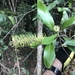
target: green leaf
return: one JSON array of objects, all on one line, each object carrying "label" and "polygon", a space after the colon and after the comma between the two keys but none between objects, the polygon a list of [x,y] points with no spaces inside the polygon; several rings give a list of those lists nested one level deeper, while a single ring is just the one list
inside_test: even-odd
[{"label": "green leaf", "polygon": [[60,3],[58,1],[54,1],[53,3],[48,4],[47,9],[49,10],[53,9],[56,5],[56,4]]},{"label": "green leaf", "polygon": [[63,15],[61,20],[61,24],[62,24],[67,20],[69,19],[68,15],[66,11],[63,11]]},{"label": "green leaf", "polygon": [[12,16],[8,16],[9,20],[11,21],[13,25],[16,23],[14,17]]},{"label": "green leaf", "polygon": [[72,40],[66,36],[64,37],[62,37],[65,41],[70,40]]},{"label": "green leaf", "polygon": [[60,12],[64,11],[71,12],[69,8],[64,7],[60,8],[62,7],[58,7],[58,11]]},{"label": "green leaf", "polygon": [[65,3],[65,1],[63,0],[56,0],[61,4]]},{"label": "green leaf", "polygon": [[27,69],[23,68],[20,69],[25,73],[23,74],[30,75],[29,71]]},{"label": "green leaf", "polygon": [[42,44],[45,45],[50,44],[54,41],[57,36],[57,34],[55,34],[49,37],[45,37],[42,41]]},{"label": "green leaf", "polygon": [[8,48],[9,47],[4,45],[3,50],[7,50]]},{"label": "green leaf", "polygon": [[44,58],[44,65],[48,68],[50,68],[55,58],[55,46],[52,44],[48,45],[45,47],[43,58]]},{"label": "green leaf", "polygon": [[0,22],[6,21],[7,16],[4,14],[0,14]]},{"label": "green leaf", "polygon": [[51,1],[49,0],[44,0],[44,2],[48,2],[47,3]]},{"label": "green leaf", "polygon": [[71,46],[75,46],[75,39],[71,39],[73,40],[67,40],[63,43]]},{"label": "green leaf", "polygon": [[37,8],[38,14],[42,20],[45,25],[51,29],[53,29],[54,25],[54,21],[46,6],[46,5],[41,2],[41,0],[37,0]]},{"label": "green leaf", "polygon": [[32,42],[30,45],[31,48],[35,48],[39,45],[42,44],[38,41],[34,41],[36,42]]},{"label": "green leaf", "polygon": [[69,8],[71,8],[73,3],[73,0],[68,0],[69,2]]},{"label": "green leaf", "polygon": [[75,15],[73,16],[64,22],[62,26],[62,29],[66,28],[74,24],[75,22]]}]

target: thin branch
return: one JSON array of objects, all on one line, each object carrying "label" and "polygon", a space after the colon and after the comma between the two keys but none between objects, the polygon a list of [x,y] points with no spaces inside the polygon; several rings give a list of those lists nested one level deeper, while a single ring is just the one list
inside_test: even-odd
[{"label": "thin branch", "polygon": [[17,28],[20,22],[21,22],[24,17],[25,16],[30,13],[36,10],[36,8],[24,14],[17,23],[17,24],[14,25],[10,30],[9,32],[8,30],[8,33],[3,37],[3,41],[8,35],[9,33],[10,35],[10,33],[16,26]]},{"label": "thin branch", "polygon": [[13,11],[13,8],[11,3],[10,0],[8,0],[8,2],[10,6],[11,11]]},{"label": "thin branch", "polygon": [[27,56],[23,61],[21,61],[20,65],[28,59],[31,54],[36,50],[34,48]]},{"label": "thin branch", "polygon": [[[65,49],[65,48],[61,46],[68,57],[72,60],[72,59],[69,55],[69,54]],[[61,36],[60,39],[62,40]],[[61,43],[60,41],[61,45],[63,44]]]},{"label": "thin branch", "polygon": [[8,68],[4,65],[1,63],[0,62],[1,68],[2,66],[4,70],[5,68],[5,72],[8,73],[10,72],[9,68]]}]

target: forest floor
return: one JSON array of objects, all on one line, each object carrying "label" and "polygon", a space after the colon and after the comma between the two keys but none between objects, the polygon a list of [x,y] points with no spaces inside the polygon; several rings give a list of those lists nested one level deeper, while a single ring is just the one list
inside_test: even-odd
[{"label": "forest floor", "polygon": [[[10,50],[5,51],[4,55],[3,56],[2,60],[0,60],[0,75],[19,75],[18,72],[19,74],[19,68],[20,70],[20,75],[25,75],[29,75],[30,72],[30,75],[36,75],[36,60],[37,54],[36,56],[37,50],[34,50],[32,53],[32,50],[27,48],[20,49],[20,50],[17,55],[18,55],[18,59],[20,59],[19,62],[15,62],[16,60],[16,55],[15,51],[10,48],[8,49]],[[63,75],[75,75],[75,57],[65,69],[63,73]],[[7,73],[7,70],[11,70],[10,74]],[[18,67],[18,70],[16,70],[16,67]]]}]

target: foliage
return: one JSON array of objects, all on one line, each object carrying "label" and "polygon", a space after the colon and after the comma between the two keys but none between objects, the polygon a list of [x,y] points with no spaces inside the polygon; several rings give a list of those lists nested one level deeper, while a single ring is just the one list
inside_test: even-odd
[{"label": "foliage", "polygon": [[[44,63],[47,68],[50,68],[51,65],[54,60],[55,56],[55,50],[58,40],[58,38],[62,41],[64,42],[59,45],[63,47],[64,46],[69,48],[70,50],[75,52],[75,50],[72,48],[75,47],[75,45],[74,41],[75,41],[74,37],[75,37],[73,32],[72,37],[67,36],[67,32],[72,28],[70,27],[74,27],[75,22],[74,18],[75,20],[75,15],[74,15],[75,10],[72,4],[73,4],[73,0],[66,0],[68,1],[64,0],[37,0],[37,10],[38,16],[41,20],[47,29],[50,30],[48,37],[47,36],[45,37],[41,37],[37,38],[36,34],[31,34],[26,32],[36,33],[36,29],[35,29],[37,25],[36,20],[33,21],[33,19],[36,15],[36,12],[30,13],[28,15],[27,13],[33,9],[36,4],[32,6],[33,2],[32,4],[33,1],[23,0],[18,0],[16,4],[16,0],[13,1],[15,1],[14,5],[16,6],[14,7],[13,8],[17,7],[16,8],[16,12],[15,13],[10,9],[11,7],[8,1],[10,1],[12,5],[12,1],[14,0],[0,0],[0,55],[4,55],[3,54],[9,47],[9,42],[11,47],[20,48],[27,46],[32,48],[36,47],[40,44],[46,45],[45,46],[43,58],[44,58]],[[18,26],[15,26],[13,30],[12,29],[10,34],[9,32],[9,34],[4,40],[4,36],[6,36],[8,32],[12,27],[13,29],[13,27],[16,23],[15,18],[17,19],[17,23],[24,14],[26,14],[24,18],[22,20]],[[14,50],[16,54],[14,59],[18,58],[18,53]],[[22,68],[21,70],[25,72],[25,69]],[[10,70],[14,71],[15,69],[13,68]],[[30,1],[31,3],[31,5],[30,6]],[[49,32],[47,31],[46,31],[47,33]],[[5,52],[4,56],[6,54]],[[60,41],[59,42],[60,44]]]},{"label": "foliage", "polygon": [[[11,68],[10,71],[10,73],[8,74],[13,75],[17,73],[17,69],[13,68]],[[23,74],[30,75],[29,71],[22,67],[21,69],[23,73]]]},{"label": "foliage", "polygon": [[[4,67],[3,68],[0,64],[1,68],[7,70],[6,74],[2,69],[1,72],[0,74],[2,75],[3,74],[8,75],[8,74],[12,75],[16,73],[18,74],[18,71],[15,70],[15,68],[13,68],[14,64],[13,65],[9,71],[9,68],[12,64],[12,63],[9,65],[6,64],[8,63],[12,61],[14,61],[15,64],[16,62],[15,58],[16,59],[21,57],[18,56],[20,50],[17,52],[11,44],[10,46],[10,43],[12,39],[12,37],[16,36],[15,35],[22,39],[24,38],[22,37],[27,37],[27,38],[31,36],[32,37],[33,37],[32,35],[28,36],[30,35],[25,36],[24,34],[28,33],[26,32],[28,31],[32,32],[30,33],[35,32],[35,28],[34,30],[36,23],[36,21],[32,21],[32,20],[36,13],[35,12],[31,13],[33,12],[29,13],[31,10],[32,12],[32,5],[31,5],[28,3],[33,3],[33,0],[32,2],[31,1],[27,1],[23,0],[22,1],[20,0],[16,1],[18,0],[0,0],[0,63],[4,63],[3,65]],[[23,42],[22,44],[22,41],[24,41],[23,39],[20,44],[22,45],[20,46],[18,44],[18,48],[19,47],[23,47],[23,45],[29,46],[26,44],[28,44],[27,42],[25,43]],[[21,71],[25,71],[24,74],[30,75],[28,71],[24,68],[22,68]],[[28,14],[23,17],[25,18],[22,18],[22,20],[18,25],[17,27],[16,23],[18,23],[18,22],[24,14]],[[4,66],[6,65],[8,66],[8,68]],[[33,40],[29,39],[27,40],[31,40],[29,42]],[[35,38],[36,38],[35,34],[34,37]],[[18,37],[17,40],[19,40]],[[11,58],[14,57],[13,59]],[[33,28],[32,26],[33,24]],[[20,35],[21,34],[23,35]],[[8,53],[9,52],[11,53]],[[25,53],[26,55],[26,52]],[[9,62],[8,61],[9,59]]]},{"label": "foliage", "polygon": [[[38,13],[42,19],[43,23],[49,27],[51,29],[53,29],[54,25],[54,22],[52,17],[48,11],[45,5],[39,0],[37,0],[37,6],[38,10],[37,11]],[[42,11],[41,12],[41,10],[42,10]]]},{"label": "foliage", "polygon": [[[34,16],[35,18],[36,13],[35,12],[28,14],[24,17],[20,23],[18,28],[19,30],[18,29],[16,33],[19,34],[28,32],[32,32],[35,33],[36,21],[36,20],[33,21]],[[23,16],[23,14],[25,14],[32,10],[32,6],[22,1],[18,6],[17,9],[18,19],[22,18],[20,17]]]},{"label": "foliage", "polygon": [[[15,34],[27,33],[25,32],[27,31],[31,31],[28,29],[32,29],[30,28],[34,29],[34,27],[30,26],[31,24],[33,25],[34,23],[34,21],[32,22],[33,16],[34,18],[33,14],[29,14],[24,17],[21,23],[20,23],[18,28],[17,29],[18,29],[17,32],[15,28],[17,27],[15,26],[16,27],[12,30],[14,31],[10,31],[12,32],[10,33],[9,34],[4,40],[4,35],[5,37],[10,30],[16,23],[15,16],[17,18],[17,22],[21,17],[22,16],[24,16],[22,15],[32,10],[32,6],[28,4],[23,1],[20,1],[22,2],[18,4],[16,8],[18,8],[16,10],[18,11],[15,13],[9,9],[12,7],[8,6],[11,4],[7,4],[10,2],[3,0],[1,1],[0,2],[4,5],[2,6],[4,9],[1,8],[0,11],[0,39],[2,39],[1,42],[2,40],[4,44],[6,44],[4,43],[9,44],[11,40],[11,37],[9,37],[13,35],[11,34],[15,32]],[[6,5],[8,7],[3,7]],[[4,52],[2,50],[1,48],[1,52]],[[4,47],[3,45],[2,49]],[[27,26],[28,24],[29,26]],[[36,30],[32,30],[34,31]],[[7,42],[8,40],[8,43]]]},{"label": "foliage", "polygon": [[2,39],[0,39],[0,56],[4,55],[3,54],[3,51],[7,50],[8,48],[9,47],[5,45]]},{"label": "foliage", "polygon": [[54,49],[55,47],[53,43],[46,45],[44,52],[44,63],[47,68],[51,68],[50,67],[52,64],[54,60],[55,56],[55,50]]},{"label": "foliage", "polygon": [[43,45],[48,45],[52,43],[55,39],[57,36],[57,34],[56,34],[54,35],[53,35],[49,37],[45,37],[42,42]]},{"label": "foliage", "polygon": [[[9,16],[8,13],[6,14],[6,12],[2,10],[0,11],[0,56],[2,56],[3,52],[8,49],[8,46],[5,44],[6,42],[4,42],[3,37],[5,35],[10,28],[10,27],[12,27],[12,25],[14,25],[15,24],[15,19],[14,19],[14,16],[12,16],[12,14]],[[10,27],[7,27],[7,24],[11,24]],[[8,11],[9,12],[9,11]],[[11,21],[11,22],[10,22]],[[8,41],[9,41],[9,40]]]},{"label": "foliage", "polygon": [[[74,16],[68,16],[68,13],[66,13],[71,11],[69,11],[70,9],[69,8],[65,8],[65,5],[63,9],[63,6],[62,8],[60,7],[61,8],[56,7],[56,8],[58,11],[59,12],[63,12],[63,16],[61,17],[61,21],[59,25],[57,27],[55,22],[54,24],[54,22],[53,17],[52,17],[50,12],[49,12],[47,7],[44,3],[43,1],[39,0],[37,0],[37,8],[38,14],[40,17],[42,21],[47,27],[53,31],[53,35],[50,36],[45,38],[44,40],[43,38],[42,44],[46,45],[44,52],[44,56],[43,54],[44,59],[44,63],[47,68],[51,68],[50,67],[53,62],[55,58],[55,55],[54,46],[49,46],[49,44],[51,44],[56,45],[57,39],[59,36],[60,41],[62,38],[66,41],[65,42],[63,41],[65,45],[66,43],[66,47],[67,45],[74,46],[75,46],[75,41],[74,43],[75,39],[71,40],[73,39],[66,40],[62,37],[61,36],[64,36],[60,33],[64,33],[64,29],[68,30],[65,28],[67,28],[75,24],[75,15],[71,14]],[[51,10],[52,9],[56,6],[53,6],[53,8],[50,8],[50,6],[49,4],[50,11],[53,11]],[[53,42],[55,39],[56,37],[56,40],[53,44]],[[57,36],[53,36],[55,35],[56,32],[57,34],[56,33]],[[58,3],[60,6],[61,1],[60,3]],[[68,36],[66,34],[63,35]],[[66,15],[67,18],[65,18]],[[62,45],[63,44],[59,45],[62,46]],[[54,2],[53,3],[54,5]],[[51,51],[52,50],[54,51]],[[54,58],[51,58],[52,57]]]}]

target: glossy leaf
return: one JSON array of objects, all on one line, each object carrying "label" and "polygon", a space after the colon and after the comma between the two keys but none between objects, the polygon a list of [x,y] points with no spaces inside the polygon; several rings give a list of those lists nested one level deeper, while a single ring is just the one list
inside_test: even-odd
[{"label": "glossy leaf", "polygon": [[71,39],[73,40],[66,40],[64,43],[71,46],[75,46],[75,39]]},{"label": "glossy leaf", "polygon": [[54,41],[57,36],[57,34],[54,34],[54,35],[47,37],[46,37],[42,40],[42,44],[45,45],[50,44]]},{"label": "glossy leaf", "polygon": [[62,26],[62,29],[66,28],[74,24],[75,24],[75,15],[73,16],[64,22]]},{"label": "glossy leaf", "polygon": [[55,48],[53,44],[49,44],[51,45],[47,45],[45,48],[43,57],[44,59],[44,65],[48,68],[50,68],[55,58]]},{"label": "glossy leaf", "polygon": [[62,24],[67,20],[69,19],[68,15],[66,11],[63,11],[63,15],[61,20],[61,24]]},{"label": "glossy leaf", "polygon": [[37,8],[38,14],[42,20],[45,25],[51,29],[53,29],[54,25],[54,21],[46,6],[46,5],[41,2],[41,0],[37,0]]}]

